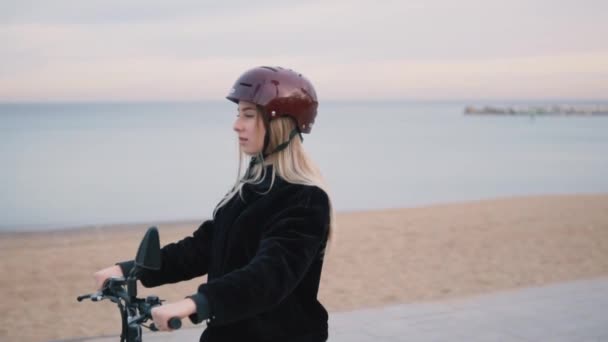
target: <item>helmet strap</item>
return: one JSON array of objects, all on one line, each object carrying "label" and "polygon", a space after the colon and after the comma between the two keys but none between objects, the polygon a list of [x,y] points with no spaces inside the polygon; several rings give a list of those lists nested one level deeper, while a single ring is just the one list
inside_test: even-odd
[{"label": "helmet strap", "polygon": [[[303,138],[298,128],[294,128],[291,132],[287,141],[284,142],[277,146],[272,152],[268,153],[260,153],[257,155],[252,157],[249,167],[250,168],[255,165],[264,161],[267,157],[288,147],[289,144],[293,138],[297,135],[299,135],[302,142],[303,142]],[[267,142],[269,139],[269,135],[267,130],[265,137],[265,141],[263,151],[267,148]]]},{"label": "helmet strap", "polygon": [[289,144],[294,137],[299,134],[300,136],[301,141],[303,142],[303,138],[301,134],[297,128],[294,128],[291,133],[290,132],[289,139],[285,142],[284,142],[276,147],[273,151],[265,156],[266,158],[267,156],[280,151],[288,147]]}]

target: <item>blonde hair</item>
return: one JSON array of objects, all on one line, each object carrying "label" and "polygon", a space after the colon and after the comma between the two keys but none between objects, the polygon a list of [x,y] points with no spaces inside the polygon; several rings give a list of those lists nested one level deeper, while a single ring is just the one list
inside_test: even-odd
[{"label": "blonde hair", "polygon": [[[265,164],[269,163],[273,165],[270,186],[264,194],[270,192],[277,174],[283,179],[289,183],[315,186],[323,190],[329,198],[330,216],[328,239],[328,248],[334,234],[335,223],[334,218],[334,212],[328,187],[319,169],[303,148],[303,144],[299,136],[295,136],[284,150],[273,153],[268,160],[263,161],[263,155],[259,154],[256,158],[262,158],[262,162],[257,162],[247,174],[247,167],[242,167],[249,164],[251,157],[240,151],[239,163],[236,182],[232,189],[222,199],[213,212],[214,217],[218,210],[233,198],[237,193],[243,198],[242,191],[244,184],[259,184],[266,178],[266,171]],[[296,126],[294,120],[288,117],[283,117],[272,120],[267,124],[270,128],[269,140],[267,150],[272,151],[279,145],[289,140],[290,134]],[[263,123],[262,114],[259,109],[257,115],[258,125]]]}]

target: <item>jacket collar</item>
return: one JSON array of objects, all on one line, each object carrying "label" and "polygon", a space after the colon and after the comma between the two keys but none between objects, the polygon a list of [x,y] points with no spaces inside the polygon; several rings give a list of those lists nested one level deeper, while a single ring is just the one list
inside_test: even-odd
[{"label": "jacket collar", "polygon": [[273,187],[277,185],[282,179],[277,175],[275,175],[274,185],[272,183],[272,175],[274,169],[272,165],[267,165],[263,168],[265,168],[265,172],[264,177],[261,182],[257,184],[247,183],[243,185],[245,189],[253,191],[255,193],[261,193],[259,194],[265,193],[269,190],[272,184]]}]

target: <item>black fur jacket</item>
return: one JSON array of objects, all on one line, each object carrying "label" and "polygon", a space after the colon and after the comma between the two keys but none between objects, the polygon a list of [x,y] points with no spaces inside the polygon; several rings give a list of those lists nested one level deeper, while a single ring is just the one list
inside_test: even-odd
[{"label": "black fur jacket", "polygon": [[[197,293],[192,296],[197,305],[197,314],[189,317],[196,323],[208,318],[206,330],[202,334],[200,341],[214,342],[219,341],[297,341],[324,342],[328,336],[328,313],[317,298],[324,254],[329,231],[330,207],[328,196],[318,187],[293,184],[286,182],[277,175],[269,193],[263,194],[270,186],[272,167],[268,166],[265,180],[259,185],[245,185],[243,190],[244,200],[237,194],[217,212],[213,220],[205,221],[192,235],[162,248],[162,267],[160,271],[147,271],[139,277],[145,288],[187,280],[207,274],[209,280],[199,286]],[[132,262],[120,263],[124,273],[132,267]]]}]

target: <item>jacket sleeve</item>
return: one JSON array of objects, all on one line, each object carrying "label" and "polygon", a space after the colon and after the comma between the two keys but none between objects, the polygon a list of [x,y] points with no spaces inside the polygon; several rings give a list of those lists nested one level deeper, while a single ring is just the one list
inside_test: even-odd
[{"label": "jacket sleeve", "polygon": [[304,276],[320,249],[326,244],[329,225],[329,200],[323,191],[315,187],[306,187],[318,190],[313,194],[311,190],[309,199],[297,205],[290,205],[275,216],[265,228],[257,251],[250,263],[243,267],[199,286],[197,294],[208,301],[210,318],[210,324],[224,324],[242,319],[268,310],[277,305],[294,290]]},{"label": "jacket sleeve", "polygon": [[[213,220],[206,220],[192,235],[177,242],[166,245],[161,249],[161,269],[157,271],[144,270],[140,275],[139,279],[144,287],[152,287],[187,280],[207,274],[210,260],[210,253],[211,243],[213,236]],[[118,263],[126,277],[134,265],[134,261]]]}]

